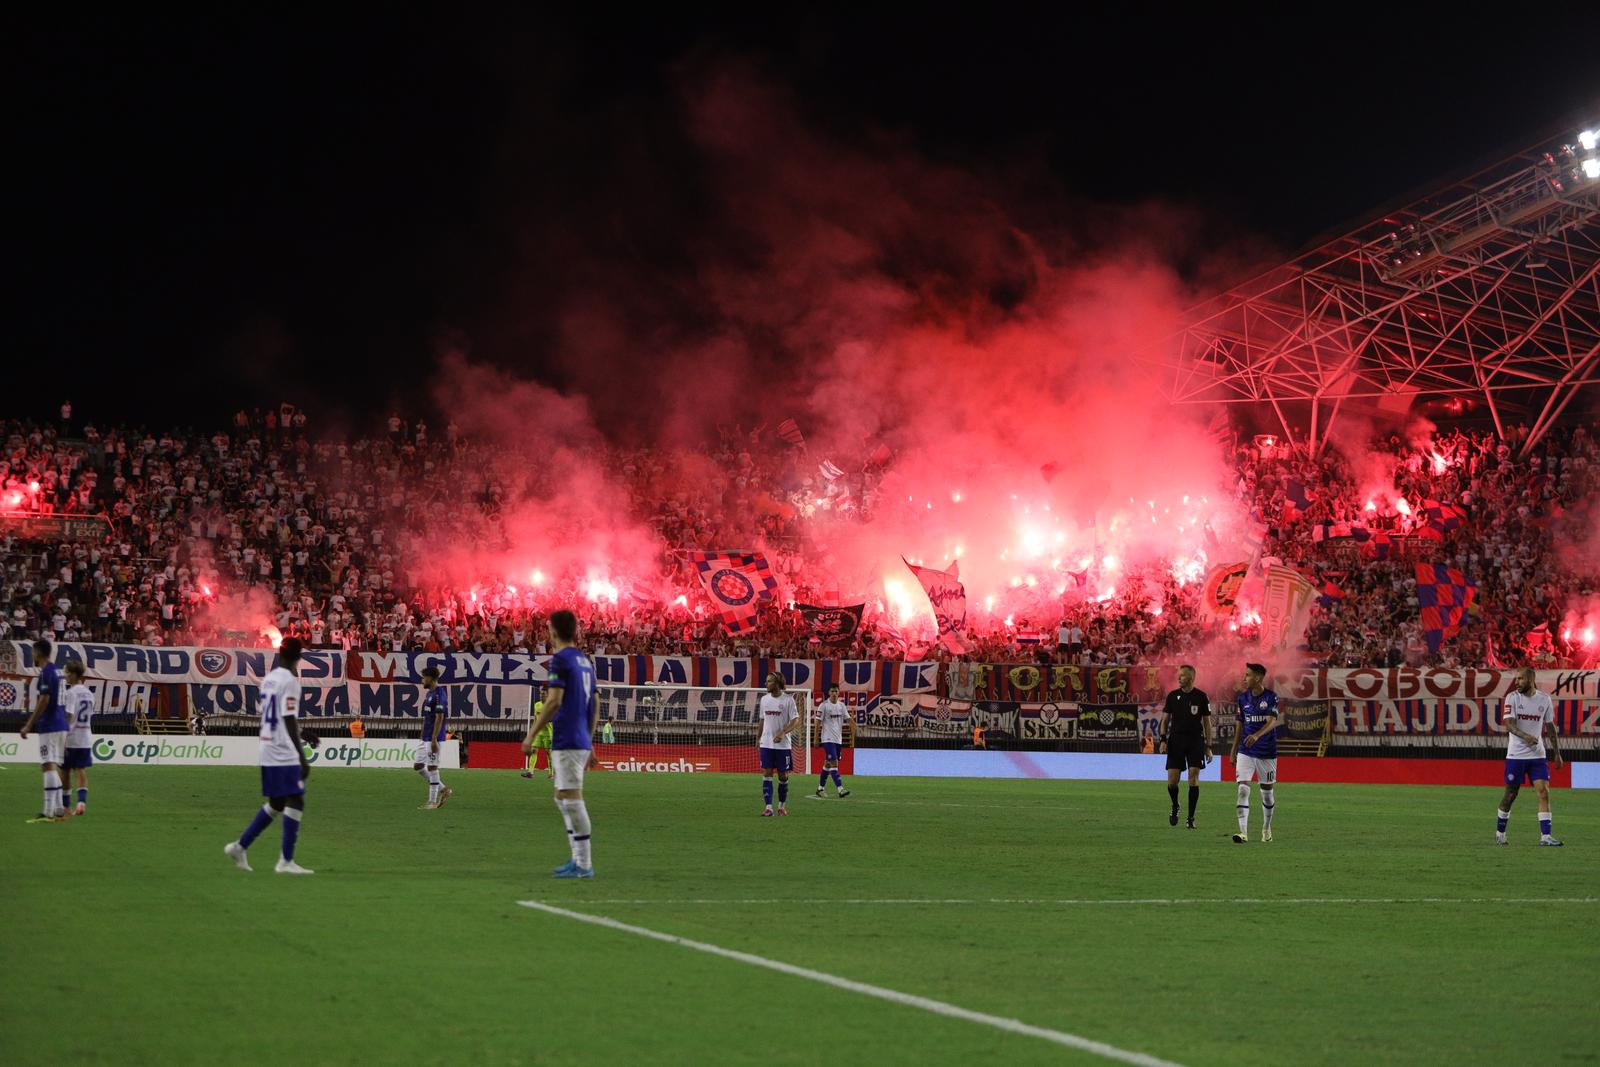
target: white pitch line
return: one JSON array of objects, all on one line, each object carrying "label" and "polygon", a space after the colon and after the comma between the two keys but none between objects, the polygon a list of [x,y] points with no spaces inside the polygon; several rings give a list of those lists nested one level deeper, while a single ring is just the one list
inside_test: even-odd
[{"label": "white pitch line", "polygon": [[755,955],[636,926],[605,917],[573,911],[535,901],[517,901],[520,906],[686,948],[782,973],[939,1015],[985,1025],[1004,1031],[1037,1038],[1120,1062],[1146,1067],[1182,1067],[1174,1062],[1065,1032],[1032,1025],[1017,1020],[976,1011],[948,1003],[865,983]]},{"label": "white pitch line", "polygon": [[[584,900],[585,905],[803,905],[916,906],[939,905],[1124,906],[1243,905],[1366,905],[1392,904],[1598,904],[1600,897],[1519,898],[1505,897],[1400,897],[1378,898],[1336,897],[1271,898],[885,898],[825,898],[601,898]],[[527,907],[544,907],[538,902],[518,902]]]}]

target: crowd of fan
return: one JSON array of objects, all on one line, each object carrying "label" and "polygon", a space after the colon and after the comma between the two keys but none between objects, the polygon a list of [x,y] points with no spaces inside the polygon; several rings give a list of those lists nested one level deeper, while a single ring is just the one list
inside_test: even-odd
[{"label": "crowd of fan", "polygon": [[[540,651],[544,610],[556,603],[579,605],[590,647],[597,653],[881,657],[948,656],[905,636],[872,604],[860,632],[846,642],[822,645],[786,597],[767,606],[753,631],[730,638],[710,608],[680,547],[762,544],[792,599],[815,602],[829,595],[807,565],[823,552],[808,532],[817,511],[868,519],[888,456],[880,449],[836,479],[809,473],[785,450],[730,427],[710,455],[618,448],[601,457],[608,475],[659,540],[654,589],[675,591],[674,598],[624,590],[596,600],[558,576],[520,587],[492,579],[463,590],[428,582],[417,566],[426,545],[492,542],[508,500],[545,490],[538,469],[512,476],[504,451],[391,415],[386,434],[349,441],[316,439],[304,413],[291,408],[235,415],[230,429],[209,434],[76,425],[64,404],[59,424],[0,423],[0,514],[51,517],[56,525],[6,521],[0,547],[0,638],[44,633],[60,640],[130,641],[154,644],[260,644],[264,622],[313,644],[391,650]],[[1600,440],[1581,425],[1552,432],[1523,458],[1517,440],[1457,431],[1426,441],[1381,440],[1355,462],[1333,450],[1315,459],[1258,438],[1235,449],[1239,500],[1260,519],[1261,554],[1297,566],[1327,594],[1312,612],[1304,652],[1332,666],[1522,662],[1567,666],[1591,654],[1562,640],[1559,619],[1572,596],[1597,593],[1593,578],[1554,547],[1600,487]],[[1258,637],[1251,622],[1217,620],[1201,609],[1199,581],[1179,581],[1165,565],[1121,575],[1122,595],[1102,601],[1077,592],[1026,617],[974,627],[965,634],[966,658],[1151,662],[1194,652],[1243,652]],[[1435,654],[1423,642],[1412,564],[1419,560],[1450,564],[1478,585],[1478,608]],[[1459,504],[1465,514],[1437,533],[1422,518],[1424,500]]]}]

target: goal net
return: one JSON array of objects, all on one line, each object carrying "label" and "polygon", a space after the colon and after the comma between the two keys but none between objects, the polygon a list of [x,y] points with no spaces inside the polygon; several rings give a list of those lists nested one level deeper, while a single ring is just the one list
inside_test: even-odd
[{"label": "goal net", "polygon": [[[761,769],[758,748],[760,721],[759,700],[766,690],[667,686],[602,686],[598,690],[601,726],[595,739],[595,758],[600,769],[643,772],[757,772]],[[792,735],[793,771],[805,775],[821,765],[820,750],[813,752],[817,727],[811,721],[809,693],[790,689],[799,717]]]}]

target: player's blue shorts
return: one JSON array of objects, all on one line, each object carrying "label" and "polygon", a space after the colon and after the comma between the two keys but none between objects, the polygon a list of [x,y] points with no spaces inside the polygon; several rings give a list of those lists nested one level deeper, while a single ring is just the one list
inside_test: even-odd
[{"label": "player's blue shorts", "polygon": [[822,742],[821,745],[824,754],[824,758],[829,761],[836,761],[840,759],[841,744],[834,742]]},{"label": "player's blue shorts", "polygon": [[305,789],[299,764],[288,766],[264,766],[260,767],[262,779],[262,794],[268,798],[293,796],[304,793]]},{"label": "player's blue shorts", "polygon": [[88,748],[69,748],[65,750],[63,766],[64,770],[71,770],[88,769],[93,765],[92,750]]},{"label": "player's blue shorts", "polygon": [[1520,785],[1525,781],[1530,784],[1536,781],[1548,781],[1550,777],[1547,760],[1543,758],[1529,759],[1509,759],[1505,760],[1505,780],[1508,785],[1515,784]]},{"label": "player's blue shorts", "polygon": [[787,773],[792,770],[792,751],[787,749],[774,749],[760,746],[759,750],[762,770],[770,769]]}]

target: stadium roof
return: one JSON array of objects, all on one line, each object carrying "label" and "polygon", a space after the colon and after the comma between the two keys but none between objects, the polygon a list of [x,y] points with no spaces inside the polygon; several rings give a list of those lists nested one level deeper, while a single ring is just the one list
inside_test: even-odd
[{"label": "stadium roof", "polygon": [[1503,435],[1510,410],[1532,416],[1529,447],[1545,434],[1580,391],[1600,382],[1600,148],[1593,128],[1524,150],[1384,213],[1190,309],[1170,343],[1142,358],[1155,364],[1173,403],[1271,405],[1290,438],[1320,450],[1347,400],[1403,413],[1418,399],[1463,396],[1482,403]]}]

